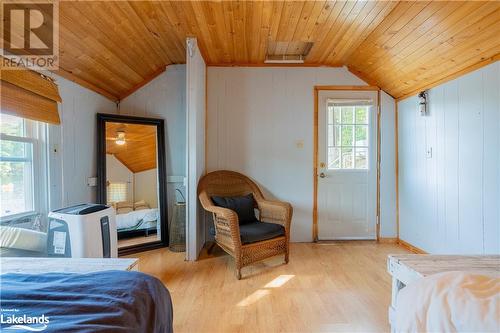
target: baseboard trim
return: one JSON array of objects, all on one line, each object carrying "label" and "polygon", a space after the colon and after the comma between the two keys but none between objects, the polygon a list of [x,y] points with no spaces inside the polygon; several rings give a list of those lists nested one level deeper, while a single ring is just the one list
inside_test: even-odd
[{"label": "baseboard trim", "polygon": [[397,239],[399,238],[389,238],[385,237],[383,238],[379,238],[378,242],[380,243],[387,244],[397,244],[399,240]]},{"label": "baseboard trim", "polygon": [[399,239],[398,239],[397,243],[401,246],[414,253],[419,254],[427,254],[427,252],[403,240]]}]

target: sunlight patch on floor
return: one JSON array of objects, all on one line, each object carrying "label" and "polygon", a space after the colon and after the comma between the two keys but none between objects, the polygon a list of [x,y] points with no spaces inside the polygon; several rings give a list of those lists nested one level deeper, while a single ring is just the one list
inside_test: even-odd
[{"label": "sunlight patch on floor", "polygon": [[281,275],[279,276],[265,285],[265,288],[278,288],[282,286],[294,277],[296,275]]},{"label": "sunlight patch on floor", "polygon": [[248,306],[256,302],[270,293],[270,291],[268,290],[263,289],[259,289],[241,301],[237,304],[238,306],[243,307]]}]

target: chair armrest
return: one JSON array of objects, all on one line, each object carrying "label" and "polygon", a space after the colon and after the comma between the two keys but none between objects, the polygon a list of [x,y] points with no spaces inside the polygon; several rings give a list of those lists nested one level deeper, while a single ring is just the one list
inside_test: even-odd
[{"label": "chair armrest", "polygon": [[276,223],[284,226],[288,234],[290,229],[290,225],[293,212],[293,209],[290,203],[278,201],[261,200],[257,201],[258,208],[260,212],[260,220],[265,222]]},{"label": "chair armrest", "polygon": [[239,222],[237,214],[233,211],[229,209],[217,206],[211,205],[204,206],[204,208],[213,214],[213,220],[215,228],[216,234],[216,238],[217,242],[221,243],[231,249],[235,250],[236,248],[241,246],[241,241],[239,227]]}]

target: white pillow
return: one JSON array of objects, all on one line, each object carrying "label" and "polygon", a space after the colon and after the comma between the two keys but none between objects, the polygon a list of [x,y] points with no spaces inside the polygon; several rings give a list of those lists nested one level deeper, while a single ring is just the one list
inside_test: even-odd
[{"label": "white pillow", "polygon": [[150,207],[144,200],[140,200],[140,201],[134,203],[134,210],[139,210],[150,209]]},{"label": "white pillow", "polygon": [[116,214],[125,214],[133,211],[133,207],[132,203],[126,202],[117,202],[115,205],[116,210]]},{"label": "white pillow", "polygon": [[33,230],[29,229],[19,228],[7,226],[0,226],[0,247],[4,248],[8,248],[32,251],[39,252],[46,252],[47,237],[46,233]]}]

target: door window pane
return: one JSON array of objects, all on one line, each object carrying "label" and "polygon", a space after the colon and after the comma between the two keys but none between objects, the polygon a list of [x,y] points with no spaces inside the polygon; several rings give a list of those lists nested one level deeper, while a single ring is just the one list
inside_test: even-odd
[{"label": "door window pane", "polygon": [[356,107],[355,114],[355,120],[356,124],[368,124],[367,109],[367,107]]},{"label": "door window pane", "polygon": [[341,122],[344,124],[353,124],[354,122],[354,107],[342,107],[342,117]]},{"label": "door window pane", "polygon": [[351,148],[342,148],[341,150],[342,168],[347,169],[351,169],[354,167],[353,162],[353,149]]},{"label": "door window pane", "polygon": [[369,118],[370,106],[365,105],[353,106],[335,106],[329,105],[327,111],[327,156],[327,167],[330,169],[368,169],[369,136]]},{"label": "door window pane", "polygon": [[328,159],[329,163],[328,168],[331,169],[336,169],[340,168],[341,165],[340,148],[329,148],[328,151]]},{"label": "door window pane", "polygon": [[368,150],[367,148],[356,148],[355,151],[355,168],[358,169],[365,169],[367,168]]},{"label": "door window pane", "polygon": [[366,125],[356,125],[355,130],[355,146],[359,147],[360,146],[368,146],[368,126]]},{"label": "door window pane", "polygon": [[351,146],[353,146],[353,130],[354,126],[350,125],[343,125],[341,128],[341,141],[342,147]]}]

